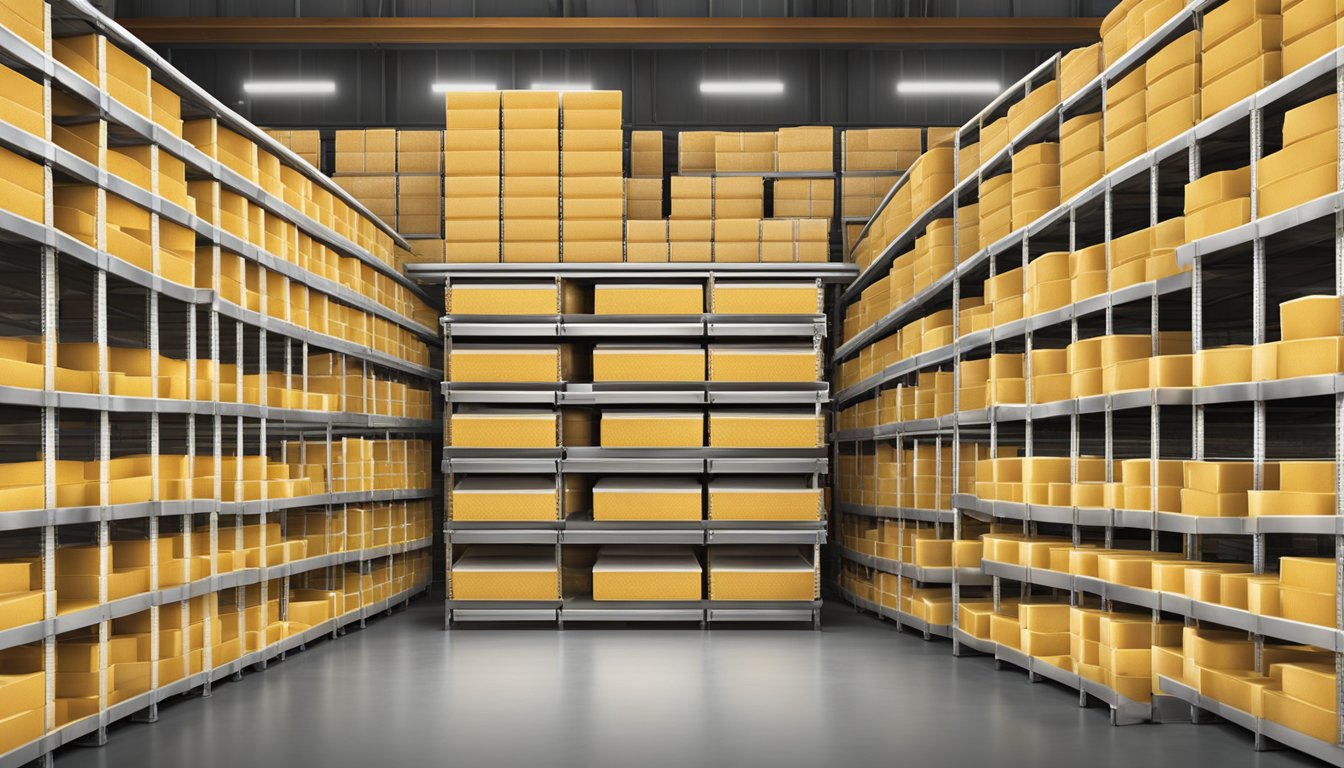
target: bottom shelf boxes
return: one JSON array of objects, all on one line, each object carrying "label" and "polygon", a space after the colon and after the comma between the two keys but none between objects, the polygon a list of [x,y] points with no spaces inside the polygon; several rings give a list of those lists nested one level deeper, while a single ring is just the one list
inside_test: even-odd
[{"label": "bottom shelf boxes", "polygon": [[545,547],[472,546],[467,548],[452,564],[451,591],[453,600],[508,601],[539,601],[559,599],[559,573],[554,549]]},{"label": "bottom shelf boxes", "polygon": [[691,547],[659,547],[609,546],[600,548],[592,568],[592,593],[594,601],[699,601],[702,597],[703,568]]},{"label": "bottom shelf boxes", "polygon": [[709,600],[769,601],[810,601],[818,597],[814,566],[798,551],[790,548],[739,546],[711,547],[708,557]]}]

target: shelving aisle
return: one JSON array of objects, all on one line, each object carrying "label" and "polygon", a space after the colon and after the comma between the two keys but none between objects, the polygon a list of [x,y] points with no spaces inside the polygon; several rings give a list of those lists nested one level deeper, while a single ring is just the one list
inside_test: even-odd
[{"label": "shelving aisle", "polygon": [[320,174],[207,95],[85,1],[8,2],[0,42],[5,107],[0,128],[5,321],[0,342],[0,414],[6,432],[0,528],[0,766],[23,765],[73,741],[102,743],[107,725],[134,714],[153,720],[158,702],[230,676],[365,620],[423,590],[429,582],[431,382],[438,377],[428,358],[435,316],[421,290],[397,271],[406,243]]},{"label": "shelving aisle", "polygon": [[[826,336],[824,286],[847,280],[854,268],[839,264],[543,264],[412,265],[410,275],[446,283],[445,484],[449,489],[445,535],[449,551],[447,620],[638,621],[819,621],[820,546],[826,539],[822,479],[828,470],[827,448],[820,430],[830,393],[818,367]],[[481,580],[481,553],[525,559],[502,566],[506,578],[519,578],[526,567],[547,574],[530,587]],[[678,557],[681,591],[669,587],[648,558]],[[524,506],[518,494],[528,482],[537,504]],[[483,354],[510,358],[499,363],[472,361]],[[481,492],[501,494],[497,501],[479,501]],[[541,359],[534,368],[522,360],[530,354]],[[540,425],[529,441],[527,421]]]},{"label": "shelving aisle", "polygon": [[960,130],[954,152],[929,152],[888,196],[853,252],[864,271],[841,296],[845,340],[836,351],[840,588],[855,604],[927,633],[952,637],[954,653],[981,652],[1110,704],[1114,723],[1200,719],[1212,713],[1253,731],[1258,749],[1276,742],[1344,766],[1342,590],[1344,547],[1340,525],[1344,414],[1340,358],[1344,182],[1338,164],[1344,56],[1333,6],[1198,0],[1181,9],[1154,2],[1125,2],[1102,24],[1103,43],[1047,61]]}]

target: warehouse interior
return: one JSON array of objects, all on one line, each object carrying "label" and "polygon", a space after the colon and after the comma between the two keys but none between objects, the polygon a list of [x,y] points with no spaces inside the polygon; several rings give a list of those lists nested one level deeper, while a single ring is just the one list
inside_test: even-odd
[{"label": "warehouse interior", "polygon": [[0,610],[0,767],[135,765],[651,765],[990,764],[1344,766],[1344,178],[1344,2],[1337,0],[339,0],[0,0]]}]

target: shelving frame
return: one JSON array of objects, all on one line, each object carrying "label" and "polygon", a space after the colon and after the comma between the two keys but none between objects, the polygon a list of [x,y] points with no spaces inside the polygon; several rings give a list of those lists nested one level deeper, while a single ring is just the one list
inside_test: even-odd
[{"label": "shelving frame", "polygon": [[[564,545],[639,544],[789,544],[812,547],[817,590],[813,602],[766,602],[707,600],[684,602],[595,601],[589,598],[562,594],[562,600],[527,603],[446,599],[445,626],[472,621],[573,621],[690,621],[704,626],[724,621],[803,622],[819,625],[821,546],[827,539],[826,521],[693,521],[597,522],[579,515],[538,522],[457,522],[445,514],[444,538],[449,550],[445,576],[451,585],[453,544],[532,544],[553,546],[560,570]],[[640,473],[693,475],[783,473],[809,475],[813,488],[822,488],[829,469],[829,449],[663,449],[567,447],[546,450],[449,448],[444,448],[443,472],[448,496],[462,473],[552,475],[559,489],[568,474],[601,475]],[[673,340],[707,342],[722,338],[809,339],[815,350],[825,350],[829,338],[825,314],[809,315],[733,315],[619,316],[587,315],[527,316],[516,315],[444,316],[445,354],[450,354],[455,342],[492,339]],[[625,405],[696,406],[759,404],[811,406],[819,417],[829,410],[830,393],[826,382],[790,384],[686,383],[633,383],[479,384],[442,382],[446,412],[461,403],[527,404],[545,407]],[[814,282],[820,290],[846,281],[856,270],[844,264],[644,263],[603,264],[554,263],[550,264],[414,265],[408,272],[415,278],[448,288],[477,279],[590,280],[678,281],[703,284],[708,297],[717,278],[749,278],[752,283],[773,281]]]}]

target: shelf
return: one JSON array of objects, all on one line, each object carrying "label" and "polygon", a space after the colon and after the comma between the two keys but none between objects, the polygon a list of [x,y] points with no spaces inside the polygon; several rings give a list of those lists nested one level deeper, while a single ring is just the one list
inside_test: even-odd
[{"label": "shelf", "polygon": [[623,405],[783,405],[787,404],[810,405],[825,403],[829,400],[828,386],[824,382],[795,384],[791,383],[679,382],[623,383],[536,385],[486,384],[442,382],[441,392],[449,402],[466,403],[486,403],[543,404],[573,406]]},{"label": "shelf", "polygon": [[1019,520],[1091,526],[1128,528],[1169,532],[1191,535],[1236,535],[1289,534],[1331,536],[1344,535],[1344,518],[1330,515],[1242,517],[1206,517],[1167,512],[1154,512],[1142,510],[1053,506],[980,499],[970,494],[953,494],[953,505],[958,509],[984,519],[1005,518]]},{"label": "shelf", "polygon": [[849,602],[860,608],[892,621],[903,627],[909,628],[922,633],[928,639],[933,636],[950,638],[952,633],[952,627],[948,625],[931,624],[908,613],[861,598],[840,586],[835,585],[835,589]]},{"label": "shelf", "polygon": [[135,519],[172,517],[215,512],[233,515],[255,515],[311,506],[423,499],[433,497],[433,489],[409,489],[319,494],[259,501],[232,502],[203,499],[176,501],[152,501],[104,506],[80,506],[0,512],[0,531]]},{"label": "shelf", "polygon": [[955,523],[955,512],[951,510],[937,510],[852,504],[840,502],[835,505],[836,511],[842,514],[846,514],[889,519],[901,519],[923,522],[950,524]]},{"label": "shelf", "polygon": [[436,432],[439,424],[433,420],[404,418],[358,413],[269,407],[247,403],[188,399],[120,396],[32,389],[0,385],[0,404],[8,405],[132,413],[181,414],[203,416],[216,415],[259,419],[300,424],[325,425],[343,429],[385,430],[399,432]]},{"label": "shelf", "polygon": [[444,534],[451,544],[548,544],[552,545],[671,544],[698,546],[740,544],[816,545],[826,543],[826,526],[824,521],[726,521],[710,520],[688,521],[594,521],[590,519],[573,518],[551,521],[481,522],[447,521]]},{"label": "shelf", "polygon": [[833,171],[679,171],[676,175],[692,177],[761,177],[767,179],[833,179],[838,175]]},{"label": "shelf", "polygon": [[53,618],[0,631],[0,649],[15,647],[60,634],[96,625],[101,622],[142,612],[152,607],[180,601],[228,589],[256,584],[267,580],[355,562],[363,562],[393,555],[425,550],[432,546],[432,537],[363,550],[334,553],[267,567],[244,568],[203,578],[190,583],[130,596],[80,610],[57,615]]},{"label": "shelf", "polygon": [[454,264],[426,263],[406,265],[406,272],[413,279],[428,283],[443,283],[448,280],[483,278],[493,280],[531,278],[592,279],[707,279],[711,277],[748,277],[754,280],[801,279],[817,279],[829,284],[846,284],[859,272],[856,265],[838,262],[810,262],[798,263],[776,262],[688,262],[666,263],[621,262],[608,264],[594,263],[467,263]]},{"label": "shelf", "polygon": [[1331,651],[1344,651],[1344,632],[1332,628],[1298,622],[1276,617],[1253,614],[1248,611],[1196,600],[1183,595],[1110,583],[1098,579],[992,561],[982,561],[982,568],[987,575],[1059,589],[1094,594],[1104,598],[1244,630],[1252,633],[1296,643],[1311,645]]},{"label": "shelf", "polygon": [[826,337],[827,318],[823,315],[738,315],[708,313],[701,315],[640,316],[624,315],[495,316],[485,315],[444,317],[442,321],[445,337],[458,338],[509,338],[513,337],[576,338],[661,338],[769,337],[774,338],[801,337]]},{"label": "shelf", "polygon": [[1061,308],[1008,323],[997,327],[965,334],[949,345],[930,350],[892,364],[879,373],[875,374],[837,392],[836,402],[845,402],[855,399],[897,379],[923,369],[951,362],[968,353],[989,346],[993,343],[1025,336],[1028,330],[1034,332],[1067,323],[1075,318],[1103,311],[1108,308],[1190,290],[1192,285],[1192,274],[1188,271],[1161,279],[1129,286],[1110,293],[1099,294]]},{"label": "shelf", "polygon": [[958,583],[964,586],[982,586],[992,583],[992,579],[978,569],[963,567],[924,567],[858,552],[842,546],[835,547],[843,558],[875,570],[911,579],[917,582],[949,584]]}]

